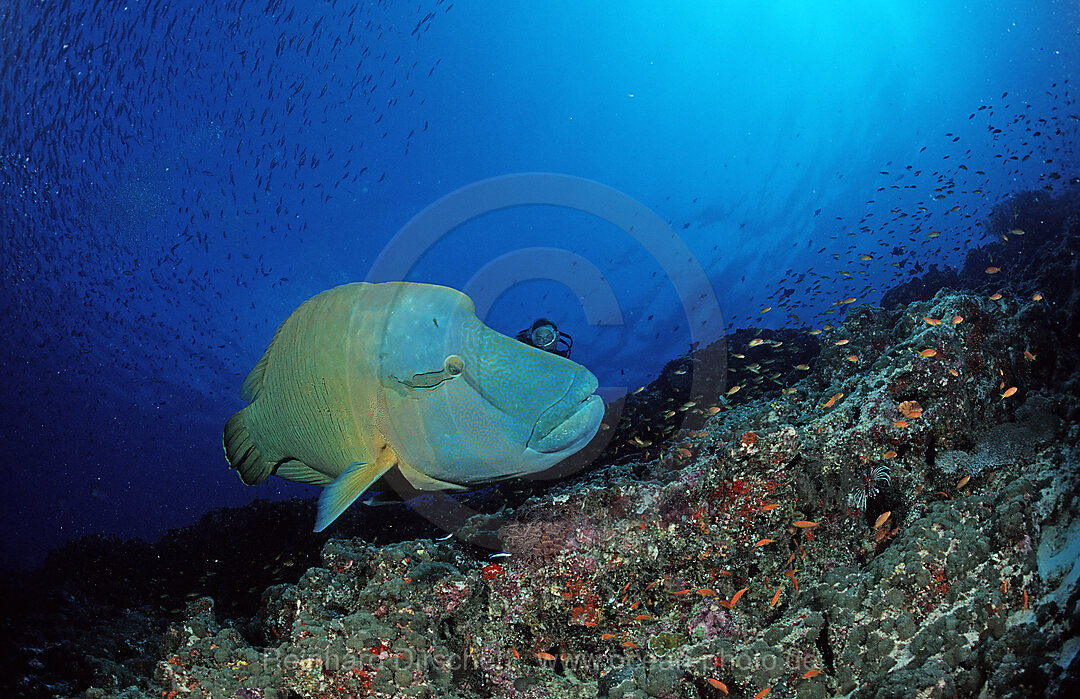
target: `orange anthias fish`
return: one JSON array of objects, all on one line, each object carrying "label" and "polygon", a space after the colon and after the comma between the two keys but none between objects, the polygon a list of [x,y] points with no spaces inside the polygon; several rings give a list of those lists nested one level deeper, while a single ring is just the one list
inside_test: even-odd
[{"label": "orange anthias fish", "polygon": [[927,317],[922,318],[927,324],[932,326],[936,326],[941,324],[941,320],[933,318]]},{"label": "orange anthias fish", "polygon": [[799,528],[804,529],[812,528],[818,526],[818,523],[810,521],[804,520],[797,520],[792,523],[795,527]]},{"label": "orange anthias fish", "polygon": [[933,357],[937,355],[937,351],[935,349],[930,348],[922,350],[918,353],[920,357],[929,358]]},{"label": "orange anthias fish", "polygon": [[1010,397],[1018,392],[1018,388],[1014,386],[1005,390],[1001,395],[1002,399]]},{"label": "orange anthias fish", "polygon": [[873,527],[873,529],[879,529],[889,518],[891,514],[891,511],[886,511],[877,518]]},{"label": "orange anthias fish", "polygon": [[734,607],[743,594],[749,589],[744,587],[735,593],[727,605],[729,609]]},{"label": "orange anthias fish", "polygon": [[831,408],[836,402],[838,400],[843,397],[844,393],[841,392],[834,395],[821,407],[826,408]]},{"label": "orange anthias fish", "polygon": [[775,607],[779,599],[780,594],[782,590],[782,586],[779,586],[775,592],[771,600],[771,606]]},{"label": "orange anthias fish", "polygon": [[774,539],[766,538],[758,541],[754,544],[754,547],[759,547],[764,546],[768,544],[773,543]]},{"label": "orange anthias fish", "polygon": [[722,682],[716,679],[712,678],[708,678],[707,680],[709,684],[726,695],[729,693],[726,685]]},{"label": "orange anthias fish", "polygon": [[897,457],[898,453],[893,450],[889,450],[882,455],[882,458],[887,459],[893,459]]},{"label": "orange anthias fish", "polygon": [[988,274],[995,274],[999,272],[1000,268],[992,266],[986,268],[985,272]]},{"label": "orange anthias fish", "polygon": [[999,300],[1003,297],[1001,293],[995,293],[988,298],[991,300]]},{"label": "orange anthias fish", "polygon": [[964,318],[962,317],[964,316],[956,315],[950,321],[952,325],[957,325],[963,322]]},{"label": "orange anthias fish", "polygon": [[803,679],[810,679],[816,676],[822,672],[818,669],[813,669],[801,675]]}]

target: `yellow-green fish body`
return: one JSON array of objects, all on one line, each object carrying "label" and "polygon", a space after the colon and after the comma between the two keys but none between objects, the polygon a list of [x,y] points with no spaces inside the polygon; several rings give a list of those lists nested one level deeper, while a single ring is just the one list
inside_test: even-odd
[{"label": "yellow-green fish body", "polygon": [[487,327],[476,317],[471,300],[461,292],[441,286],[402,282],[349,284],[320,293],[297,308],[279,327],[266,352],[243,384],[242,395],[250,404],[230,418],[223,433],[226,456],[246,484],[258,484],[271,475],[324,487],[316,530],[323,529],[388,470],[396,467],[417,490],[456,490],[546,469],[581,449],[595,435],[604,412],[594,375],[573,361],[518,342]]}]

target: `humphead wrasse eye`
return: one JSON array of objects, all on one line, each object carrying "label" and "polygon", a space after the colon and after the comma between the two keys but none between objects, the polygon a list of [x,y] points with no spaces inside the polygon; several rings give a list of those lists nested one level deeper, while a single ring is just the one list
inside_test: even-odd
[{"label": "humphead wrasse eye", "polygon": [[464,361],[459,355],[453,354],[448,356],[447,356],[444,362],[444,372],[450,376],[456,376],[464,370]]},{"label": "humphead wrasse eye", "polygon": [[446,357],[443,368],[439,370],[414,374],[411,380],[400,382],[414,388],[432,389],[462,373],[464,369],[464,361],[459,355],[453,354]]}]

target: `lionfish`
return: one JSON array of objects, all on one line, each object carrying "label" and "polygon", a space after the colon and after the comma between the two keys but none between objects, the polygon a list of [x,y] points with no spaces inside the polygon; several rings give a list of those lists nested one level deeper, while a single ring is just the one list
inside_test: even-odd
[{"label": "lionfish", "polygon": [[890,484],[891,480],[890,470],[887,464],[879,463],[871,469],[864,469],[858,475],[858,481],[849,496],[849,501],[852,506],[860,511],[865,510],[868,500],[879,494],[879,483]]}]

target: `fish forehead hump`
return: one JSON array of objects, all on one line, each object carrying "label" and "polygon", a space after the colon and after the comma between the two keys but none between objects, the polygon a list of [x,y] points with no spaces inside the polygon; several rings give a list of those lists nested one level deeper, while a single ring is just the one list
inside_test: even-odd
[{"label": "fish forehead hump", "polygon": [[372,349],[377,364],[376,371],[390,389],[397,382],[410,380],[414,374],[441,370],[446,356],[462,353],[462,325],[476,320],[473,304],[469,296],[452,288],[429,284],[402,282],[388,282],[372,286],[362,305],[377,307],[381,312],[376,316],[354,324],[358,333],[364,336],[361,344]]}]

